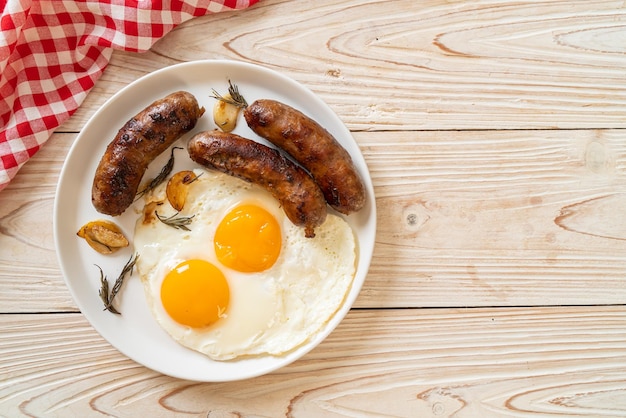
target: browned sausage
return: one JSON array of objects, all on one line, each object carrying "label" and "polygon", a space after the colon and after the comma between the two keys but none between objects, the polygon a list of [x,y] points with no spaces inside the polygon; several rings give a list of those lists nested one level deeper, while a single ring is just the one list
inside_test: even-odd
[{"label": "browned sausage", "polygon": [[199,107],[197,100],[190,92],[178,91],[154,102],[126,123],[109,144],[97,167],[92,187],[92,202],[97,211],[113,216],[120,215],[132,204],[143,176],[149,164],[185,133],[192,130],[204,112],[204,108]]},{"label": "browned sausage", "polygon": [[248,126],[257,134],[283,149],[305,168],[309,171],[322,190],[328,203],[339,212],[347,214],[360,210],[365,204],[365,188],[348,152],[344,149],[330,133],[316,122],[296,109],[282,103],[272,100],[257,100],[245,109],[244,115]]},{"label": "browned sausage", "polygon": [[322,224],[326,218],[327,213],[326,202],[320,189],[308,173],[276,150],[267,146],[234,134],[215,130],[202,132],[192,137],[188,143],[188,152],[192,160],[208,168],[214,169],[260,186],[269,191],[279,202],[288,218],[296,225],[304,228],[306,237],[314,237],[314,228]]}]

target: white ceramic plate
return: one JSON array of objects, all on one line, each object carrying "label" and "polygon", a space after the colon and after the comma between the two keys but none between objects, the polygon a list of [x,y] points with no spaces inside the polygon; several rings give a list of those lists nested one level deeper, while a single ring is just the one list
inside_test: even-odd
[{"label": "white ceramic plate", "polygon": [[[120,91],[102,106],[87,123],[71,148],[61,173],[54,206],[54,232],[59,261],[65,280],[78,307],[94,328],[119,351],[142,365],[170,376],[197,381],[230,381],[248,378],[271,372],[296,360],[320,343],[341,321],[357,297],[368,270],[373,250],[376,226],[375,202],[371,179],[361,152],[348,130],[336,114],[311,91],[289,78],[266,68],[234,61],[195,61],[165,68],[140,78]],[[236,84],[249,103],[260,98],[272,98],[293,106],[318,121],[348,150],[365,182],[369,201],[363,210],[346,218],[357,235],[359,252],[356,276],[345,303],[324,329],[305,345],[286,355],[278,357],[268,356],[233,361],[217,362],[179,345],[165,333],[151,316],[139,277],[135,274],[127,278],[123,288],[116,300],[121,316],[105,311],[98,295],[100,285],[97,265],[101,267],[112,285],[134,249],[128,248],[108,256],[98,254],[75,234],[87,221],[111,218],[98,213],[91,204],[91,186],[96,167],[107,145],[125,122],[155,100],[177,90],[185,90],[194,94],[206,111],[193,131],[173,145],[183,146],[194,133],[215,128],[211,112],[215,101],[211,96],[212,89],[225,93],[229,80]],[[132,206],[123,215],[113,218],[131,240],[137,215]],[[196,166],[188,157],[185,150],[177,151],[174,172]],[[170,154],[167,150],[151,164],[146,176],[154,177],[165,163]],[[234,133],[259,140],[241,119]]]}]

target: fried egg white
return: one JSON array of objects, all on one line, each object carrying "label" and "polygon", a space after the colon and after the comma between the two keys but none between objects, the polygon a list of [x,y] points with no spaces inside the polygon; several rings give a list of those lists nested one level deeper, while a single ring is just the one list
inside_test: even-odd
[{"label": "fried egg white", "polygon": [[[343,218],[329,213],[325,223],[316,229],[316,238],[305,238],[303,229],[295,226],[284,214],[277,201],[265,190],[222,173],[197,169],[198,178],[189,185],[189,193],[182,211],[178,214],[167,202],[164,184],[147,197],[144,215],[135,225],[134,244],[139,256],[136,266],[143,283],[147,300],[154,317],[164,330],[182,345],[202,353],[215,360],[228,360],[243,356],[274,355],[284,354],[304,344],[329,321],[345,300],[355,274],[356,246],[353,232]],[[270,266],[242,268],[217,255],[214,240],[219,224],[233,209],[242,207],[256,209],[277,222],[279,238],[277,260]],[[226,231],[225,237],[241,237],[244,256],[262,251],[255,241],[248,241],[249,234],[244,228]],[[169,226],[152,216],[155,210],[163,220],[168,217],[193,217],[188,231]],[[209,293],[196,308],[190,300],[205,291]],[[192,319],[172,317],[177,309]],[[204,318],[210,315],[207,326],[205,318],[194,323],[194,316]],[[272,240],[268,247],[277,245]],[[257,217],[256,212],[247,217]]]}]

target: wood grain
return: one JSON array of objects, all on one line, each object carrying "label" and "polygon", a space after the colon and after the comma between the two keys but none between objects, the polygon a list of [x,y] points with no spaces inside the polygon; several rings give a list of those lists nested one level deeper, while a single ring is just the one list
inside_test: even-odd
[{"label": "wood grain", "polygon": [[438,309],[353,311],[324,343],[300,360],[272,374],[241,382],[219,383],[199,383],[169,378],[149,370],[126,358],[102,340],[79,314],[36,315],[3,315],[0,324],[0,376],[0,414],[13,417],[136,416],[137,411],[149,416],[232,417],[431,417],[572,416],[617,417],[626,415],[626,384],[623,379],[623,366],[626,359],[626,312],[624,308],[580,308],[491,309]]},{"label": "wood grain", "polygon": [[76,132],[103,102],[122,87],[149,72],[179,62],[203,59],[235,59],[267,66],[295,79],[313,90],[335,110],[352,130],[400,130],[625,128],[626,107],[626,8],[622,1],[559,1],[517,2],[497,0],[468,1],[360,0],[316,0],[314,11],[307,1],[264,0],[245,12],[214,15],[188,21],[166,36],[146,54],[115,53],[109,68],[77,113],[62,129]]}]

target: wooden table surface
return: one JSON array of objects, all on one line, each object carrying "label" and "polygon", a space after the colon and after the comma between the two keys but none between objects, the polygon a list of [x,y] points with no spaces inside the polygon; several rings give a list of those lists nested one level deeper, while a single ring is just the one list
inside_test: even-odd
[{"label": "wooden table surface", "polygon": [[[624,417],[626,413],[626,6],[623,1],[577,1],[319,0],[264,0],[248,10],[193,19],[177,28],[144,54],[114,52],[111,63],[76,114],[62,126],[0,195],[0,415],[8,417],[188,416],[193,417],[536,417],[563,416]],[[57,182],[67,151],[90,116],[117,91],[145,74],[173,64],[200,59],[231,59],[263,65],[293,78],[319,95],[348,126],[366,159],[375,188],[378,223],[376,244],[370,272],[352,310],[328,339],[302,359],[271,374],[240,382],[202,383],[178,380],[150,370],[121,355],[91,327],[73,302],[59,268],[52,233],[52,210]]]}]

